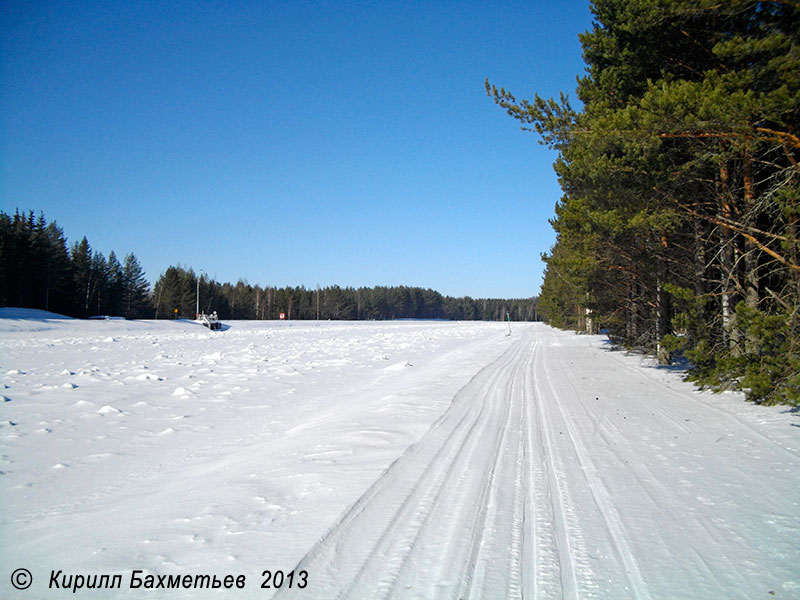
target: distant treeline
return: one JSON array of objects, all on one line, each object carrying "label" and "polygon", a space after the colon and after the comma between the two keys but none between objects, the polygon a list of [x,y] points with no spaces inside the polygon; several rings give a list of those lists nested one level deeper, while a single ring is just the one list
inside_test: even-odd
[{"label": "distant treeline", "polygon": [[241,280],[235,284],[218,282],[204,276],[199,279],[192,269],[172,265],[161,275],[152,291],[138,260],[133,253],[127,254],[121,264],[112,250],[107,258],[100,252],[92,249],[85,236],[69,248],[62,229],[33,212],[9,214],[0,211],[0,305],[42,309],[70,316],[84,318],[95,315],[123,316],[127,318],[194,318],[199,295],[199,311],[207,313],[216,312],[221,319],[280,319],[281,312],[286,319],[384,320],[391,319],[503,320],[529,321],[538,319],[536,298],[514,300],[458,298],[444,296],[433,290],[406,286],[361,288],[330,286],[322,288],[255,286]]},{"label": "distant treeline", "polygon": [[[279,319],[282,312],[286,319],[297,320],[323,319],[344,320],[430,319],[465,320],[502,320],[529,321],[538,319],[536,298],[514,300],[458,298],[445,296],[433,290],[407,286],[359,288],[332,286],[322,288],[254,286],[240,280],[235,285],[201,277],[199,283],[199,310],[207,314],[215,310],[221,319]],[[157,318],[193,317],[197,307],[198,277],[193,270],[174,266],[167,269],[156,284],[153,299]]]}]

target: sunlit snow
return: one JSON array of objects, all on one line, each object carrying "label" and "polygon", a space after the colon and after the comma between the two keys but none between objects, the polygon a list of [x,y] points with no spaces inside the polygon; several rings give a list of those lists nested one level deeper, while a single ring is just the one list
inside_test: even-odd
[{"label": "sunlit snow", "polygon": [[[280,595],[302,598],[757,598],[798,598],[800,584],[800,418],[785,407],[755,407],[738,394],[702,394],[680,380],[680,374],[610,348],[603,336],[580,336],[530,324],[489,323],[407,322],[230,322],[227,331],[213,332],[187,321],[87,321],[58,318],[41,312],[0,309],[0,438],[1,560],[0,597],[55,598],[48,586],[49,574],[123,574],[123,589],[65,592],[79,598],[270,598],[276,589],[261,589],[263,570],[307,570],[307,588],[281,586]],[[150,574],[243,574],[246,590],[130,590],[127,585],[134,568]],[[33,574],[32,588],[18,593],[9,584],[12,570],[25,567]]]}]

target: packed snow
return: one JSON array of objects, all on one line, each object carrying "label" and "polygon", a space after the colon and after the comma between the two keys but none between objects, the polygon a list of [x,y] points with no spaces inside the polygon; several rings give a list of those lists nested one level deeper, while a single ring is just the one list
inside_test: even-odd
[{"label": "packed snow", "polygon": [[[1,598],[10,598],[250,598],[799,598],[800,588],[800,417],[787,408],[748,405],[740,394],[697,392],[675,371],[610,348],[606,338],[562,332],[537,324],[474,323],[426,322],[229,322],[226,331],[211,331],[192,321],[74,320],[42,312],[0,309],[0,402]],[[245,576],[245,589],[130,589],[134,570],[153,581],[173,575]],[[119,574],[122,585],[112,589],[61,590],[69,577]],[[15,591],[11,581],[22,567],[33,577],[29,589]]]}]

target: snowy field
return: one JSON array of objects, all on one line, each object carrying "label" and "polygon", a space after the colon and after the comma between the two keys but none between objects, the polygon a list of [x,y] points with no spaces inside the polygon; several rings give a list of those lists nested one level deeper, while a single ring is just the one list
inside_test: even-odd
[{"label": "snowy field", "polygon": [[[227,330],[213,333],[194,323],[169,321],[80,321],[0,308],[1,453],[0,458],[0,598],[370,598],[706,598],[800,598],[800,418],[783,407],[760,407],[745,403],[740,395],[697,393],[674,372],[610,349],[602,336],[577,336],[537,325],[494,323],[404,322],[230,322]],[[245,589],[129,589],[133,571],[154,581],[178,575],[246,576]],[[121,575],[119,589],[48,589],[53,572],[60,587],[81,577]],[[11,587],[12,571],[28,569],[33,584],[22,592]]]}]

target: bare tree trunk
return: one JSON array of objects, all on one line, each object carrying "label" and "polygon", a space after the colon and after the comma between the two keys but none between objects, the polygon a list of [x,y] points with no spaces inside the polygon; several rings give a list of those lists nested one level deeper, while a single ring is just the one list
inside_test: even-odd
[{"label": "bare tree trunk", "polygon": [[656,288],[656,309],[655,313],[656,341],[656,355],[659,363],[667,365],[671,363],[671,356],[669,351],[663,346],[662,341],[664,337],[670,333],[670,306],[669,295],[665,290],[663,286],[663,281],[660,276]]},{"label": "bare tree trunk", "polygon": [[[745,237],[744,244],[743,265],[744,269],[745,299],[747,306],[753,309],[757,309],[759,304],[759,276],[758,271],[759,253],[751,238]],[[745,212],[745,221],[755,222],[755,194],[752,173],[752,160],[746,149],[743,155],[743,204]],[[745,349],[750,354],[758,353],[759,336],[749,331],[745,337]]]},{"label": "bare tree trunk", "polygon": [[[800,264],[800,247],[797,236],[798,232],[798,217],[793,213],[789,218],[787,226],[787,234],[790,240],[790,257],[794,264]],[[789,270],[789,276],[791,279],[792,283],[789,287],[791,298],[796,305],[800,305],[800,272],[793,270]]]},{"label": "bare tree trunk", "polygon": [[[693,219],[694,233],[694,290],[696,298],[701,298],[705,296],[706,258],[704,235],[704,226],[700,219]],[[701,308],[701,318],[705,323],[706,317],[705,303]]]},{"label": "bare tree trunk", "polygon": [[[740,352],[740,336],[736,329],[734,310],[735,306],[736,260],[736,251],[734,233],[730,228],[723,226],[720,230],[720,248],[721,284],[722,288],[721,299],[721,308],[723,336],[730,350],[734,353]],[[729,185],[729,173],[726,165],[722,165],[720,169],[721,201],[721,213],[722,221],[732,221],[734,216],[733,199]]]},{"label": "bare tree trunk", "polygon": [[[656,309],[655,313],[656,323],[656,351],[659,364],[671,364],[671,356],[668,350],[663,346],[662,342],[663,338],[671,332],[671,308],[670,297],[663,285],[667,280],[667,265],[664,259],[657,257]],[[669,246],[666,235],[662,235],[660,241],[661,248],[665,253]]]},{"label": "bare tree trunk", "polygon": [[[758,279],[758,256],[756,247],[750,239],[744,238],[744,264],[745,300],[750,308],[757,308],[759,302]],[[743,162],[744,206],[746,219],[754,219],[755,201],[752,173],[752,162],[749,154],[745,151]]]},{"label": "bare tree trunk", "polygon": [[626,343],[633,344],[639,335],[637,295],[638,295],[638,283],[635,276],[632,272],[628,274],[627,291],[626,329]]},{"label": "bare tree trunk", "polygon": [[[708,323],[709,319],[709,314],[708,305],[706,297],[706,271],[707,267],[706,248],[705,238],[706,232],[704,223],[699,219],[693,219],[694,255],[694,279],[693,283],[694,287],[695,300],[698,304],[697,308],[699,312],[699,319],[701,323]],[[690,342],[693,346],[696,340],[690,338]],[[690,336],[693,334],[692,329],[690,328]]]},{"label": "bare tree trunk", "polygon": [[156,301],[156,305],[155,318],[158,319],[159,312],[160,306],[161,295],[163,287],[164,286],[159,286]]}]

